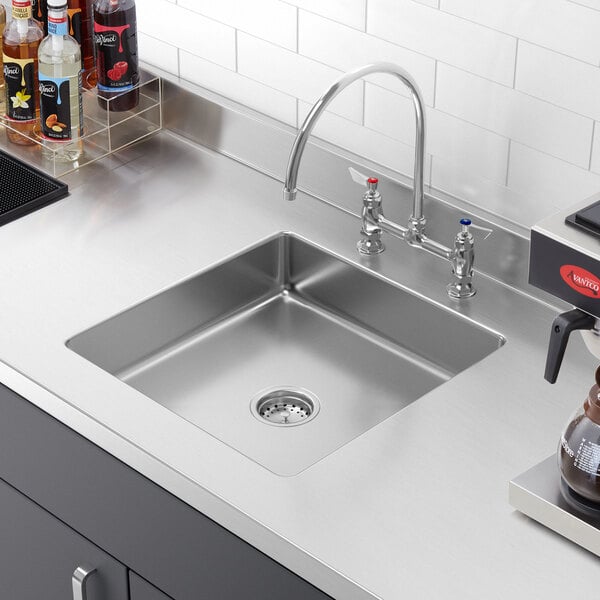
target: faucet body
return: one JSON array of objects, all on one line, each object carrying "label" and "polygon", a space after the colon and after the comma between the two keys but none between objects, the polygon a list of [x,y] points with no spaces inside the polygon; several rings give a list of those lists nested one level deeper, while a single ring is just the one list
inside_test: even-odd
[{"label": "faucet body", "polygon": [[285,200],[295,200],[297,192],[296,186],[299,168],[303,152],[309,137],[321,114],[338,94],[352,83],[368,75],[376,73],[385,73],[395,76],[407,86],[411,94],[416,124],[413,201],[412,212],[406,226],[395,223],[384,216],[381,204],[381,197],[377,191],[377,180],[367,180],[368,189],[363,198],[362,225],[362,238],[358,245],[359,251],[364,254],[377,254],[385,250],[381,238],[381,231],[385,230],[403,239],[412,246],[424,249],[444,259],[451,261],[454,280],[448,287],[450,297],[461,298],[472,297],[475,293],[472,283],[474,253],[472,236],[468,230],[469,222],[455,238],[454,248],[447,247],[426,236],[424,232],[426,223],[423,213],[425,146],[425,117],[423,96],[417,84],[411,75],[401,67],[392,63],[382,62],[365,66],[344,75],[334,82],[321,98],[315,103],[298,132],[292,148],[287,167],[283,196]]},{"label": "faucet body", "polygon": [[[450,296],[457,299],[470,297],[477,293],[472,283],[475,253],[474,249],[475,241],[473,236],[469,229],[472,224],[470,219],[460,219],[461,229],[457,234],[454,241],[453,248],[448,248],[430,239],[422,233],[419,241],[415,238],[410,241],[411,245],[421,247],[451,262],[453,281],[447,285],[447,291]],[[361,238],[357,244],[358,251],[366,255],[378,254],[384,251],[385,247],[381,239],[382,230],[386,230],[409,241],[406,235],[407,228],[387,219],[383,213],[381,196],[377,190],[378,180],[370,177],[367,181],[368,188],[363,197]]]}]

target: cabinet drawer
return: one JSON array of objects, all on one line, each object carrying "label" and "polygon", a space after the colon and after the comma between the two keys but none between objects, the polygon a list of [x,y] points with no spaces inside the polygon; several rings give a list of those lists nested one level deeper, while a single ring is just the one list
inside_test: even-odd
[{"label": "cabinet drawer", "polygon": [[96,569],[85,582],[88,600],[128,600],[127,571],[125,567],[4,482],[0,479],[0,597],[12,600],[67,600],[73,598],[72,575],[78,567],[85,565]]},{"label": "cabinet drawer", "polygon": [[[176,600],[197,600],[203,598],[226,600],[284,598],[288,600],[326,600],[330,597],[205,516],[130,468],[4,386],[0,384],[0,477],[70,527]],[[46,595],[33,600],[50,600]],[[109,600],[120,600],[116,595]]]},{"label": "cabinet drawer", "polygon": [[130,591],[130,600],[171,600],[171,598],[163,593],[143,579],[131,570],[129,573]]}]

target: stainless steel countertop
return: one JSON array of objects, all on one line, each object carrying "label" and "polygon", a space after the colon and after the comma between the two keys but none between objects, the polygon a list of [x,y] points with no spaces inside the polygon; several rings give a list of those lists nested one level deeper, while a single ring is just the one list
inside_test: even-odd
[{"label": "stainless steel countertop", "polygon": [[[564,421],[588,389],[595,364],[578,336],[570,348],[558,384],[550,387],[542,378],[547,335],[555,310],[490,278],[478,276],[479,293],[474,299],[458,304],[447,297],[448,264],[388,236],[386,253],[373,259],[361,258],[355,250],[359,219],[302,193],[294,204],[281,201],[281,183],[234,161],[164,132],[149,141],[67,178],[72,192],[68,198],[1,228],[0,380],[101,447],[336,598],[345,600],[382,598],[562,599],[576,589],[580,597],[597,597],[600,564],[594,556],[514,511],[507,501],[508,481],[552,453]],[[66,339],[275,232],[294,231],[350,261],[364,261],[381,274],[463,314],[507,337],[507,343],[498,351],[293,478],[275,475],[67,349]]]}]

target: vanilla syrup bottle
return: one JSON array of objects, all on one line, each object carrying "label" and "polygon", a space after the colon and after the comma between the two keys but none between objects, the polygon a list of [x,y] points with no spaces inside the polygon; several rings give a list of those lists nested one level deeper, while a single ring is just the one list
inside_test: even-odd
[{"label": "vanilla syrup bottle", "polygon": [[3,32],[3,68],[5,80],[7,135],[10,142],[21,145],[35,145],[33,137],[39,112],[38,69],[38,47],[44,35],[43,30],[33,18],[31,0],[12,0],[12,19]]},{"label": "vanilla syrup bottle", "polygon": [[136,10],[135,0],[94,0],[94,39],[98,84],[99,105],[112,111],[124,111],[134,109],[139,101],[139,79]]},{"label": "vanilla syrup bottle", "polygon": [[47,0],[48,10],[48,35],[40,44],[38,56],[39,63],[40,122],[43,144],[43,154],[46,158],[62,162],[76,162],[82,153],[83,118],[82,113],[81,49],[76,39],[69,35],[69,22],[67,10],[67,0]]}]

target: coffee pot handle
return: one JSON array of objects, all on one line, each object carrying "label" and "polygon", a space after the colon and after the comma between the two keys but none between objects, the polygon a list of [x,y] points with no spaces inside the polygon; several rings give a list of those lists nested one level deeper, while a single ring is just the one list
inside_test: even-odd
[{"label": "coffee pot handle", "polygon": [[570,334],[575,330],[588,330],[593,329],[596,323],[596,318],[576,308],[559,315],[554,319],[551,330],[544,376],[547,381],[552,384],[556,382]]}]

